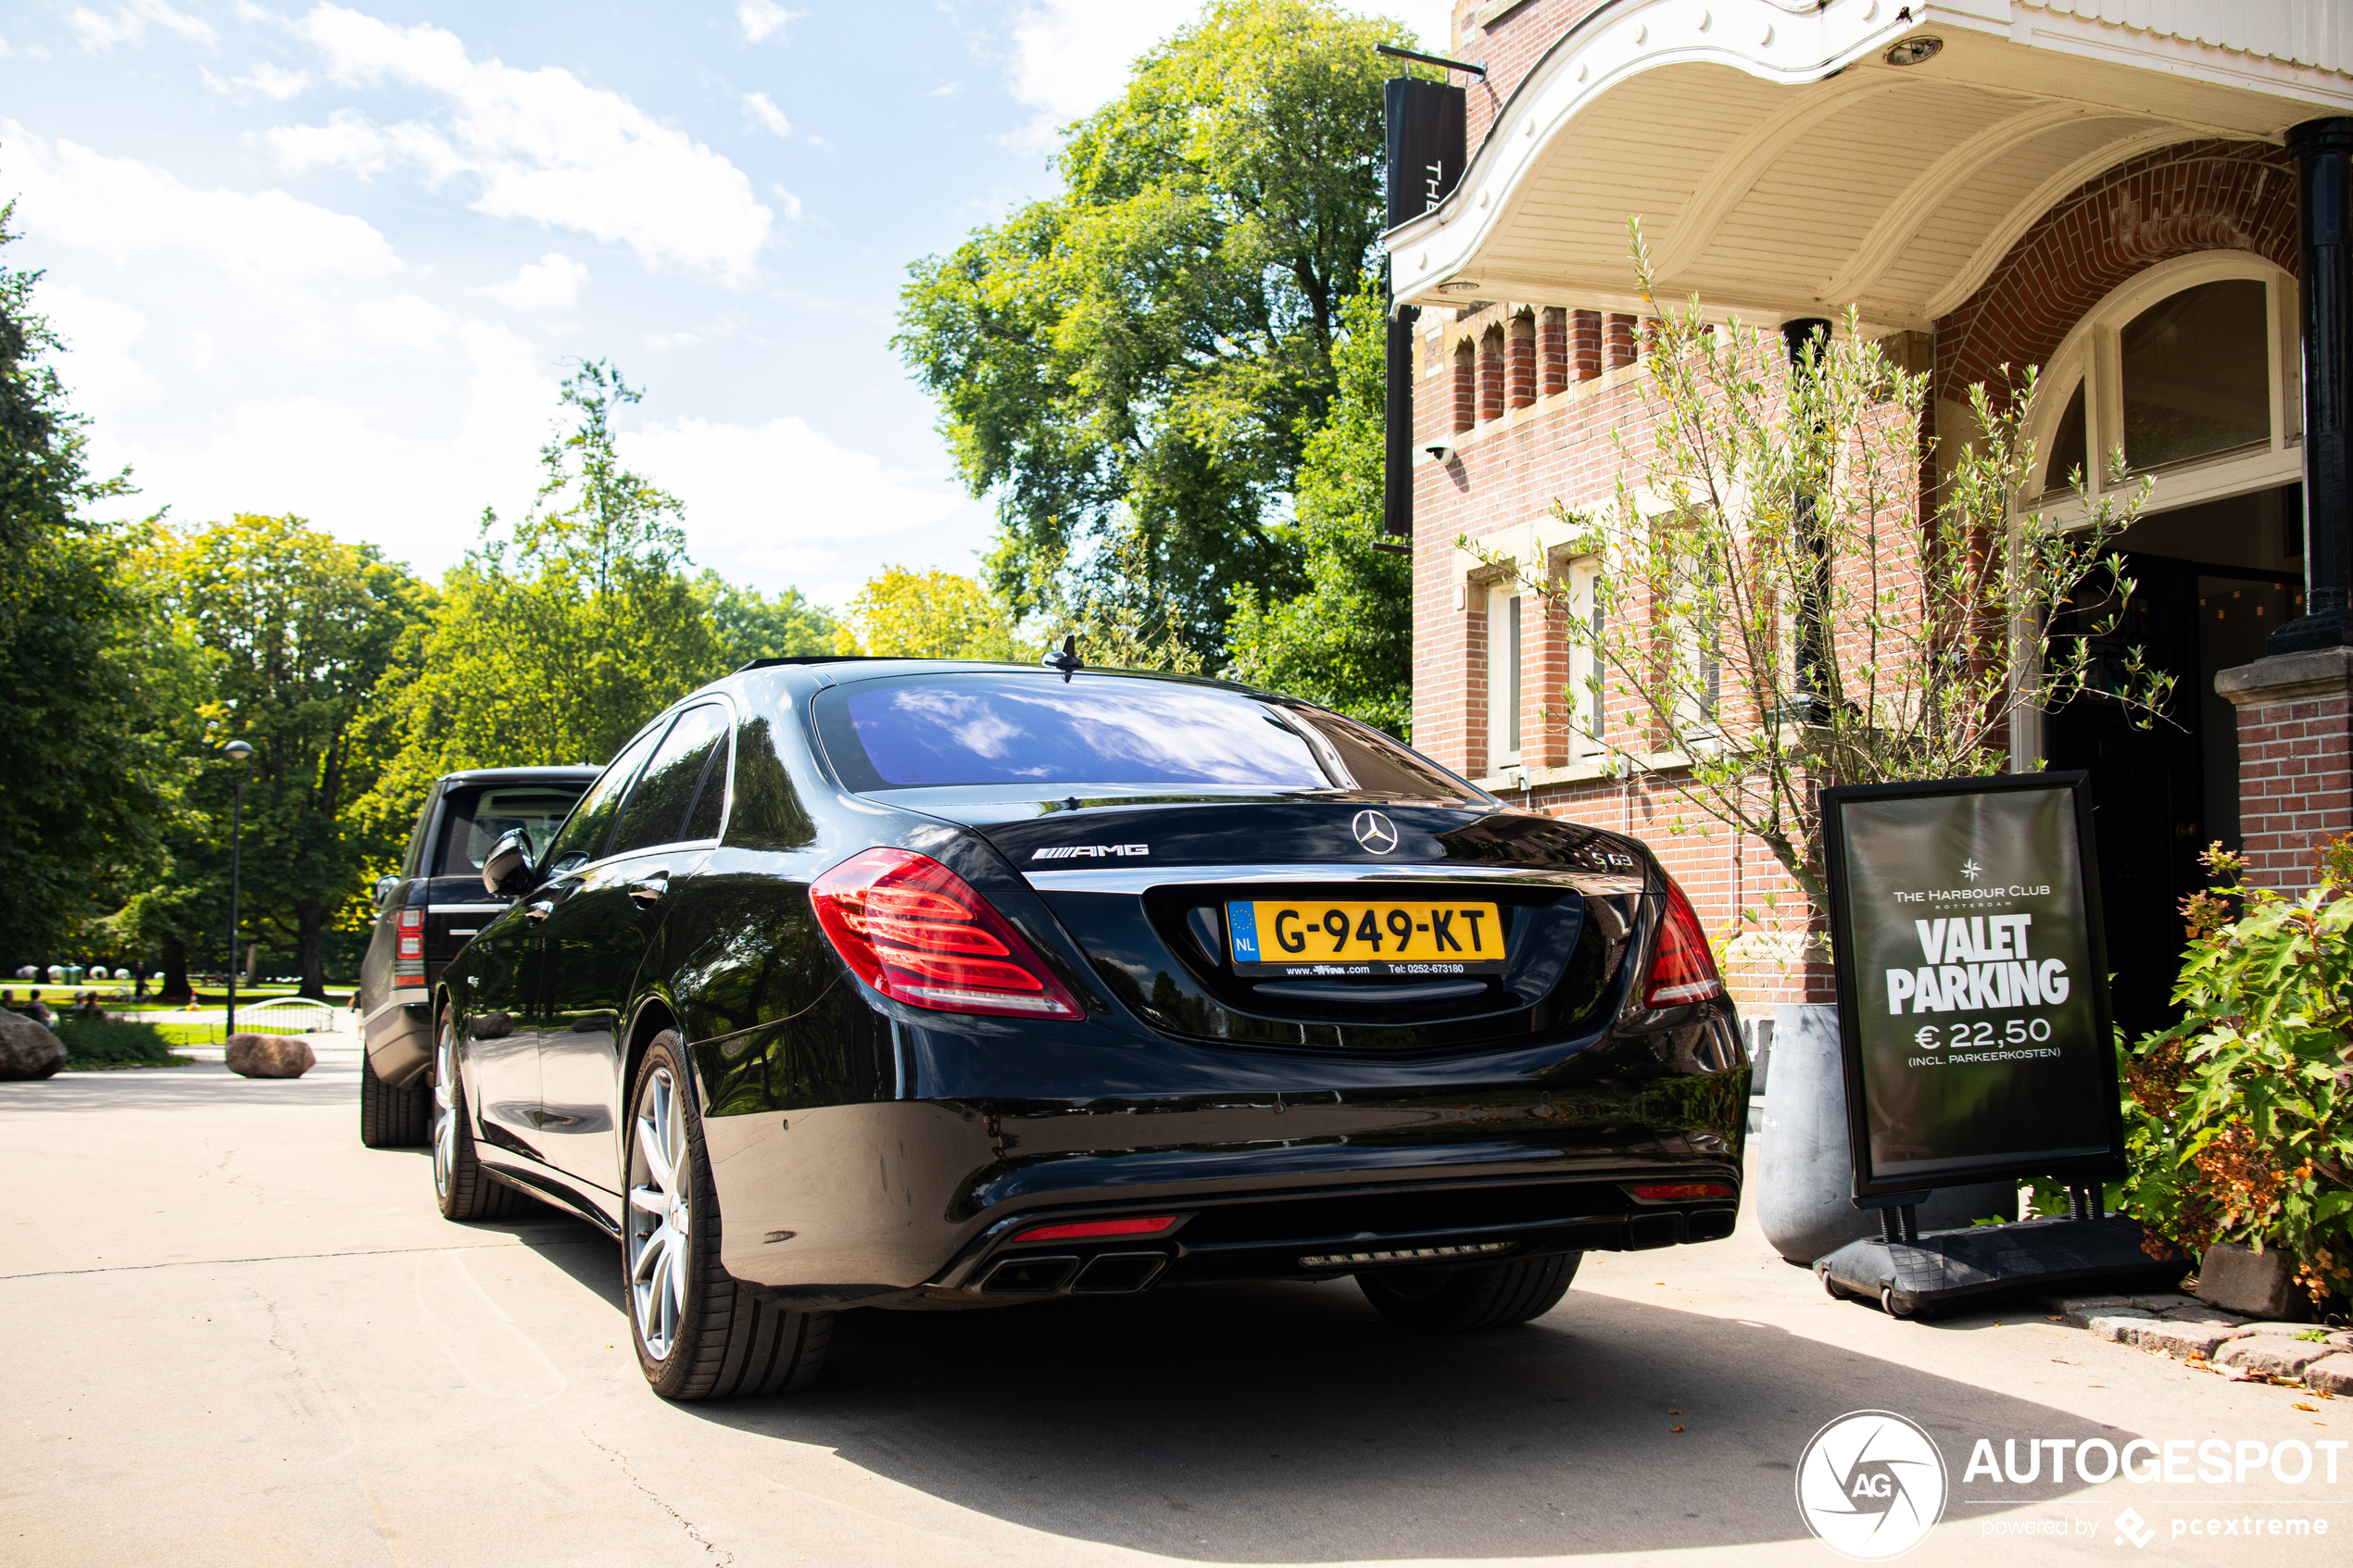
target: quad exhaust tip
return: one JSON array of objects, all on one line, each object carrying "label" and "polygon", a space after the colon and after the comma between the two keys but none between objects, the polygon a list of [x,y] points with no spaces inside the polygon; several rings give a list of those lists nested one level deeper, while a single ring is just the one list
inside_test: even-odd
[{"label": "quad exhaust tip", "polygon": [[1104,1252],[1084,1261],[1074,1255],[1007,1258],[993,1268],[981,1284],[984,1295],[1048,1296],[1068,1289],[1072,1294],[1099,1295],[1127,1294],[1143,1290],[1160,1275],[1170,1259],[1163,1252]]}]

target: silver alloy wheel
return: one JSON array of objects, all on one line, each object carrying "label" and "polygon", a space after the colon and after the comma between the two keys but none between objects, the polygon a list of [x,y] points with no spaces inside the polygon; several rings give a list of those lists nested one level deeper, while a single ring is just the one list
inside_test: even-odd
[{"label": "silver alloy wheel", "polygon": [[436,1037],[431,1123],[431,1142],[433,1160],[433,1177],[437,1197],[446,1201],[449,1194],[456,1155],[457,1127],[453,1088],[455,1072],[454,1022],[445,1020]]},{"label": "silver alloy wheel", "polygon": [[685,1122],[675,1082],[667,1067],[656,1066],[641,1089],[630,1142],[626,1242],[629,1286],[639,1336],[649,1357],[665,1360],[673,1346],[684,1310],[691,1220],[688,1201]]}]

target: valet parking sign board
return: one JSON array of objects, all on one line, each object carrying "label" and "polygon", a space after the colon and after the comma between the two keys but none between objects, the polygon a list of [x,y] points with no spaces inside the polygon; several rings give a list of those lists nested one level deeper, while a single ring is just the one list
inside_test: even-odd
[{"label": "valet parking sign board", "polygon": [[2121,1174],[2124,1156],[2096,878],[2083,773],[2052,772],[1889,785],[1840,787],[1820,792],[1856,1198],[1877,1198],[2010,1176],[2095,1180]]}]

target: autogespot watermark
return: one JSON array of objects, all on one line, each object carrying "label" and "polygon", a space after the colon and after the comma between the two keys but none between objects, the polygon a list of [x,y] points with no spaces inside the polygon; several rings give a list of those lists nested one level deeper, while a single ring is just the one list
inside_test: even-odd
[{"label": "autogespot watermark", "polygon": [[1808,1444],[1796,1469],[1798,1508],[1811,1530],[1836,1552],[1859,1561],[1878,1561],[1900,1555],[1919,1543],[1941,1518],[1947,1499],[1947,1478],[1942,1454],[1927,1433],[1906,1418],[1883,1411],[1862,1411],[1843,1416],[1819,1429]]},{"label": "autogespot watermark", "polygon": [[[1854,1411],[1824,1425],[1806,1445],[1796,1470],[1796,1502],[1807,1527],[1836,1553],[1860,1562],[1885,1561],[1906,1553],[1931,1534],[1954,1499],[1942,1449],[1919,1424],[1893,1411]],[[2006,1486],[2126,1484],[2167,1487],[2203,1485],[2338,1486],[2347,1440],[2184,1438],[2001,1438],[1977,1437],[1961,1473],[1960,1490],[1994,1492]],[[2104,1517],[2111,1499],[1970,1497],[1960,1501],[2005,1506],[2058,1499],[2097,1512],[2063,1517],[1995,1517],[1978,1521],[1981,1537],[2064,1537],[2138,1550],[2163,1539],[2205,1544],[2217,1539],[2262,1537],[2267,1545],[2327,1537],[2329,1498],[2254,1502],[2178,1497],[2145,1499],[2154,1519],[2129,1504],[2110,1519]]]}]

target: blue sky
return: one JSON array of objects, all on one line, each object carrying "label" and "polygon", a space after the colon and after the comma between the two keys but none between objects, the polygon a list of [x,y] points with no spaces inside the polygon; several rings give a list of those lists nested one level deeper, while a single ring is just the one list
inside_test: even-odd
[{"label": "blue sky", "polygon": [[[275,8],[239,0],[94,0],[11,7],[0,27],[0,193],[19,196],[12,263],[48,270],[40,300],[72,345],[62,366],[104,466],[132,465],[143,500],[186,524],[242,511],[293,512],[436,575],[464,552],[483,507],[523,510],[569,360],[609,356],[648,395],[624,425],[630,460],[685,499],[695,559],[770,592],[790,583],[837,606],[886,561],[971,571],[991,518],[955,481],[928,402],[887,345],[907,264],[1050,189],[1053,131],[1116,94],[1130,59],[1198,12],[1170,0],[728,0],[698,6],[325,5]],[[1442,41],[1447,0],[1366,6]]]}]

